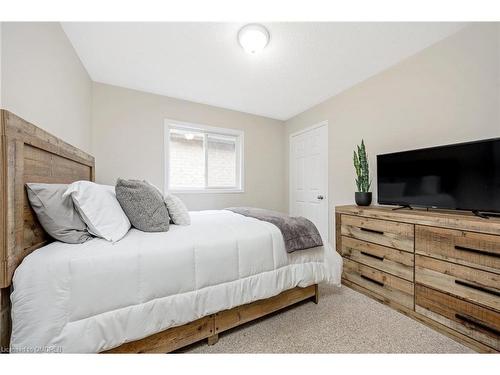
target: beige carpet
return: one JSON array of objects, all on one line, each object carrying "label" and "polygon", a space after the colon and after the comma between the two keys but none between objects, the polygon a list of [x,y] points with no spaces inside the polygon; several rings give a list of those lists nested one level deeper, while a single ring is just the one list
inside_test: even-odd
[{"label": "beige carpet", "polygon": [[306,302],[240,327],[221,334],[218,344],[209,347],[205,340],[180,351],[188,353],[471,353],[470,349],[410,318],[347,287],[337,288],[323,285],[320,289],[320,301],[318,306],[311,302]]}]

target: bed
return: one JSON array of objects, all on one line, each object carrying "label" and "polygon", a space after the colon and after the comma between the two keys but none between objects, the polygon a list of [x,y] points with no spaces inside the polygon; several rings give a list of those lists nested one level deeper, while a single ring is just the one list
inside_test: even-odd
[{"label": "bed", "polygon": [[340,284],[341,261],[336,252],[325,246],[289,253],[285,251],[281,232],[272,224],[224,210],[191,212],[192,226],[172,226],[167,233],[145,233],[132,228],[120,242],[112,243],[97,238],[82,244],[72,245],[50,240],[38,223],[28,203],[24,187],[25,182],[68,183],[79,180],[94,180],[94,158],[6,111],[2,111],[2,140],[0,144],[2,157],[1,185],[4,193],[0,203],[1,223],[0,243],[2,316],[0,328],[3,347],[15,352],[169,352],[203,339],[214,345],[219,333],[303,300],[318,301],[318,282]]}]

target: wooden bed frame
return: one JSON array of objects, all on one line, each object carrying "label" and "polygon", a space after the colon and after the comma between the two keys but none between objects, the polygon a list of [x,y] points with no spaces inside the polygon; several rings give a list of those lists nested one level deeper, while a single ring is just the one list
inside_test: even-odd
[{"label": "wooden bed frame", "polygon": [[[95,181],[95,164],[94,157],[52,135],[6,110],[0,110],[0,305],[0,352],[8,352],[11,331],[10,310],[10,298],[12,279],[15,269],[28,254],[52,241],[42,228],[29,204],[25,188],[26,182],[53,183],[69,183],[80,180]],[[174,327],[142,339],[124,344],[107,352],[132,353],[145,353],[149,352],[166,353],[206,338],[209,344],[216,344],[219,333],[263,316],[304,300],[311,299],[318,304],[318,288],[316,284],[305,288],[293,288],[273,297],[213,314],[182,326]]]}]

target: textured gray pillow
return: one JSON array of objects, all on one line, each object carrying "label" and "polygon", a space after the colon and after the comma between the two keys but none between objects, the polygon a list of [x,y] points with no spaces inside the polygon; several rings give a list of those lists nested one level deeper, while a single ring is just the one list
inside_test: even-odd
[{"label": "textured gray pillow", "polygon": [[156,188],[145,181],[118,179],[116,185],[116,197],[133,226],[141,231],[150,232],[161,232],[168,231],[170,219],[168,211],[162,196]]},{"label": "textured gray pillow", "polygon": [[85,224],[75,209],[72,201],[71,196],[63,197],[68,185],[60,184],[27,183],[26,185],[28,196],[31,206],[35,212],[41,225],[48,234],[55,239],[62,242],[74,244],[86,242],[92,238]]}]

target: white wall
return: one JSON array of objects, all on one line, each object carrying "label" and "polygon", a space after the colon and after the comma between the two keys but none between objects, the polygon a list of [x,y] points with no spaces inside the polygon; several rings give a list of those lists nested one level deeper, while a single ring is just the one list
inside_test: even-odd
[{"label": "white wall", "polygon": [[352,165],[352,154],[354,147],[364,139],[368,150],[373,179],[374,203],[376,203],[376,154],[500,136],[500,45],[500,30],[498,24],[478,24],[469,27],[426,49],[391,68],[322,103],[286,121],[287,133],[289,134],[324,120],[329,120],[329,165],[330,239],[334,241],[333,230],[334,226],[333,213],[335,205],[354,203],[354,169]]},{"label": "white wall", "polygon": [[62,28],[59,23],[38,23],[34,22],[20,23],[3,22],[2,41],[1,87],[2,107],[46,130],[56,136],[86,151],[90,151],[91,91],[91,81]]},{"label": "white wall", "polygon": [[0,32],[0,97],[2,106],[82,149],[92,152],[96,157],[98,182],[113,183],[117,177],[145,178],[163,187],[163,119],[167,118],[245,130],[245,193],[183,195],[190,209],[218,208],[235,205],[251,205],[286,211],[288,199],[288,134],[327,119],[330,125],[329,139],[330,151],[329,195],[331,208],[338,204],[353,203],[354,173],[351,163],[352,149],[364,137],[372,163],[373,177],[376,182],[375,155],[379,153],[499,136],[500,132],[500,27],[496,24],[478,24],[471,26],[385,71],[287,121],[285,127],[282,122],[252,115],[97,83],[93,84],[58,23],[3,23]]},{"label": "white wall", "polygon": [[189,194],[182,197],[191,209],[208,209],[239,205],[251,205],[284,211],[286,207],[284,192],[286,190],[284,165],[286,156],[284,151],[285,129],[283,122],[233,111],[100,84],[93,84],[61,27],[59,23],[4,23],[0,39],[2,43],[0,84],[1,88],[2,107],[14,113],[70,143],[96,156],[96,176],[98,181],[113,184],[117,177],[146,178],[159,186],[163,186],[163,122],[165,118],[245,130],[245,193]]},{"label": "white wall", "polygon": [[146,179],[163,188],[164,178],[164,151],[163,146],[164,118],[213,126],[244,130],[244,139],[245,189],[244,193],[225,193],[213,194],[205,193],[180,195],[190,210],[216,209],[232,206],[248,205],[283,211],[286,210],[285,192],[287,187],[285,183],[285,127],[283,122],[262,117],[210,106],[98,83],[93,83],[92,125],[92,152],[96,158],[96,181],[113,185],[118,177]]}]

